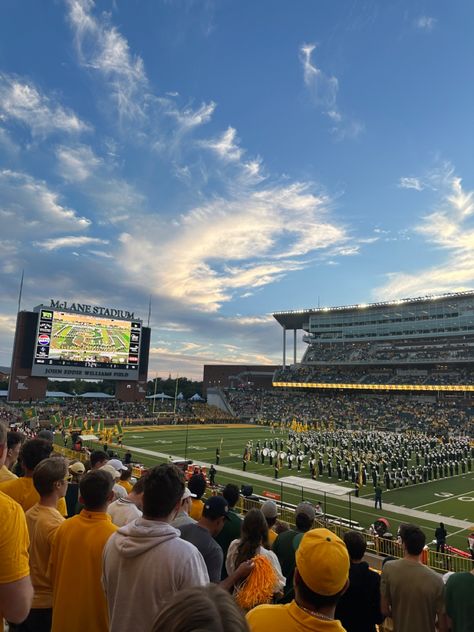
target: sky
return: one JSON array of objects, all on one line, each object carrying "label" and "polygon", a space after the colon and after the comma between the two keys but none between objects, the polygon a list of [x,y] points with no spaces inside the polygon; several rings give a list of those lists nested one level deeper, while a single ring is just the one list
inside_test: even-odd
[{"label": "sky", "polygon": [[130,310],[147,320],[149,297],[152,302],[150,375],[180,374],[200,380],[204,363],[271,364],[281,362],[281,329],[272,316],[274,311],[360,303],[474,289],[474,41],[467,26],[474,22],[474,4],[468,0],[392,0],[256,0],[0,0],[0,365],[10,365],[21,271],[25,272],[22,308],[29,309],[52,298]]}]

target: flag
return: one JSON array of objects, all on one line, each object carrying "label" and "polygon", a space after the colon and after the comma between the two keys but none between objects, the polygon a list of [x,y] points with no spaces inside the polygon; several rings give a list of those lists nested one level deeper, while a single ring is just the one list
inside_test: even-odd
[{"label": "flag", "polygon": [[360,489],[363,485],[362,466],[362,463],[360,463],[359,466],[358,482]]}]

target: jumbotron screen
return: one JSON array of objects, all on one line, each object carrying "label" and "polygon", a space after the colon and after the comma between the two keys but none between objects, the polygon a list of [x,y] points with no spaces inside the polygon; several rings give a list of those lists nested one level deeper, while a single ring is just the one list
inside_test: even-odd
[{"label": "jumbotron screen", "polygon": [[115,379],[132,379],[138,376],[140,349],[141,322],[116,319],[65,312],[41,308],[39,315],[32,374],[55,377],[109,377]]}]

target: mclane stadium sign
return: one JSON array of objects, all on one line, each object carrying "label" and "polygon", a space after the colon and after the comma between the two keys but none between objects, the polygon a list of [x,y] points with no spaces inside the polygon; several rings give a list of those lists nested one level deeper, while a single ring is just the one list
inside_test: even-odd
[{"label": "mclane stadium sign", "polygon": [[135,320],[134,312],[128,312],[130,311],[111,308],[97,306],[93,306],[88,304],[74,303],[69,303],[66,301],[62,301],[51,299],[49,308],[58,310],[106,317],[117,318],[128,320]]}]

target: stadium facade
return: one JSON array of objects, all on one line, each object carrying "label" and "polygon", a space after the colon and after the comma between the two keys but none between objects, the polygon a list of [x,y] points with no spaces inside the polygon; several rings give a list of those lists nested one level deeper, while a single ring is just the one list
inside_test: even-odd
[{"label": "stadium facade", "polygon": [[[283,368],[275,373],[273,386],[306,386],[312,388],[344,388],[374,390],[454,391],[467,393],[474,392],[474,291],[377,303],[281,312],[273,314],[283,329]],[[293,364],[287,364],[286,340],[288,329],[293,332]],[[303,341],[307,346],[301,360],[297,362],[297,330],[304,330]]]}]

